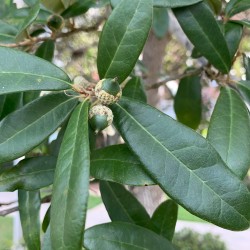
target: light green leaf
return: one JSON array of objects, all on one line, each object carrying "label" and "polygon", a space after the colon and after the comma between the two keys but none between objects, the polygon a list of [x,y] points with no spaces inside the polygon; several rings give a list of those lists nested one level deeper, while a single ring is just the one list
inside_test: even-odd
[{"label": "light green leaf", "polygon": [[61,1],[66,9],[67,8],[68,8],[72,2],[72,0],[61,0]]},{"label": "light green leaf", "polygon": [[155,7],[161,7],[174,8],[186,6],[192,5],[202,1],[203,0],[153,0],[153,3]]},{"label": "light green leaf", "polygon": [[202,2],[195,5],[181,8],[177,8],[173,10],[175,15],[183,30],[187,36],[200,53],[209,60],[211,64],[223,73],[228,73],[230,69],[231,65],[230,55],[225,39],[211,10],[205,3]]},{"label": "light green leaf", "polygon": [[250,20],[243,19],[241,20],[230,20],[231,22],[238,23],[244,26],[245,26],[245,27],[250,29]]},{"label": "light green leaf", "polygon": [[128,98],[123,98],[116,104],[111,106],[114,116],[114,124],[124,139],[145,167],[145,169],[155,181],[166,193],[190,212],[221,227],[232,230],[243,230],[249,228],[250,213],[249,209],[250,203],[250,194],[246,187],[227,167],[219,155],[207,140],[197,133],[181,124],[159,111],[147,105]]},{"label": "light green leaf", "polygon": [[92,176],[97,179],[110,181],[117,182],[122,184],[139,186],[150,185],[154,184],[154,181],[150,177],[145,171],[142,165],[137,158],[129,149],[125,144],[121,145],[115,145],[93,151],[91,154],[91,167],[90,171]]},{"label": "light green leaf", "polygon": [[142,79],[139,77],[133,77],[127,82],[125,87],[122,92],[122,95],[125,96],[138,100],[143,102],[147,102],[147,99],[144,87],[144,83]]},{"label": "light green leaf", "polygon": [[40,45],[36,51],[35,55],[50,62],[51,62],[54,56],[55,44],[53,40],[47,40],[45,41]]},{"label": "light green leaf", "polygon": [[23,160],[16,166],[9,168],[1,173],[0,174],[0,192],[11,192],[20,189],[24,190],[29,191],[37,190],[52,184],[53,182],[55,166],[56,166],[56,157],[50,156],[40,156],[42,157],[37,157]]},{"label": "light green leaf", "polygon": [[108,182],[104,181],[100,181],[100,190],[103,202],[106,208],[110,218],[113,221],[120,221],[132,223],[139,225],[144,226],[148,224],[150,220],[150,218],[147,212],[140,202],[123,186],[117,183]]},{"label": "light green leaf", "polygon": [[245,104],[241,98],[235,90],[228,88],[222,88],[211,118],[207,138],[217,151],[230,169],[241,179],[245,177],[250,167],[250,122],[249,113]]},{"label": "light green leaf", "polygon": [[18,33],[16,35],[16,40],[18,40],[23,31],[24,31],[34,22],[37,17],[39,13],[40,8],[40,4],[38,0],[35,5],[30,8],[29,13],[28,15],[20,25],[18,29]]},{"label": "light green leaf", "polygon": [[250,8],[250,4],[249,0],[230,0],[226,6],[225,11],[226,15],[229,17],[231,17],[235,15],[236,14],[249,9]]},{"label": "light green leaf", "polygon": [[38,145],[57,129],[67,118],[77,103],[77,99],[68,97],[63,93],[55,93],[57,94],[52,94],[41,97],[26,105],[22,108],[12,113],[3,119],[0,123],[0,163],[10,161],[23,155],[31,150]]},{"label": "light green leaf", "polygon": [[241,94],[248,103],[249,105],[250,103],[250,80],[246,81],[241,81],[237,82],[237,85]]},{"label": "light green leaf", "polygon": [[48,9],[53,12],[58,13],[62,12],[65,9],[63,4],[62,4],[61,0],[52,0],[54,1],[48,0],[40,0],[43,5]]},{"label": "light green leaf", "polygon": [[154,8],[153,11],[153,28],[152,26],[155,36],[160,39],[164,37],[165,37],[166,33],[167,34],[169,26],[169,17],[167,8]]},{"label": "light green leaf", "polygon": [[120,83],[124,81],[128,77],[136,63],[146,41],[152,22],[152,0],[123,0],[114,10],[105,25],[100,38],[99,43],[97,62],[98,70],[100,78],[112,78],[117,77]]},{"label": "light green leaf", "polygon": [[84,238],[84,246],[86,249],[97,250],[103,249],[114,250],[120,249],[125,250],[138,250],[142,249],[147,250],[174,250],[175,248],[170,242],[162,237],[151,231],[142,227],[136,225],[123,222],[113,222],[111,223],[103,224],[95,226],[85,231]]},{"label": "light green leaf", "polygon": [[60,69],[54,65],[46,61],[39,58],[17,50],[1,47],[0,48],[0,57],[6,60],[0,60],[0,95],[9,93],[26,91],[33,90],[59,90],[66,89],[70,88],[70,83],[71,81],[67,75]]},{"label": "light green leaf", "polygon": [[19,210],[22,228],[23,234],[24,239],[28,250],[40,250],[41,248],[40,237],[40,208],[41,204],[40,199],[40,192],[38,191],[33,191],[29,192],[21,190],[18,191],[18,196]]},{"label": "light green leaf", "polygon": [[159,206],[155,211],[151,219],[151,222],[154,226],[154,232],[169,240],[170,241],[172,241],[174,235],[177,218],[178,212],[178,206],[175,202],[171,200],[168,200],[159,205]]},{"label": "light green leaf", "polygon": [[200,77],[196,76],[190,76],[192,77],[188,77],[184,78],[180,81],[177,93],[174,99],[174,109],[177,117],[180,122],[194,129],[197,129],[200,123],[202,115],[202,97],[201,90]]},{"label": "light green leaf", "polygon": [[0,20],[0,43],[10,43],[15,41],[15,38],[17,33],[17,29],[13,26]]},{"label": "light green leaf", "polygon": [[246,80],[250,81],[250,57],[249,57],[244,54],[243,55],[243,59],[244,67],[246,71]]},{"label": "light green leaf", "polygon": [[206,0],[216,15],[219,15],[221,11],[222,7],[222,1],[220,0]]},{"label": "light green leaf", "polygon": [[88,101],[84,101],[75,109],[71,117],[66,130],[60,150],[57,163],[53,188],[51,208],[51,241],[53,249],[81,249],[88,199],[90,158],[88,131],[88,109],[89,103]]},{"label": "light green leaf", "polygon": [[42,250],[52,250],[51,242],[50,237],[50,226],[48,226],[47,230],[43,238],[42,245]]}]

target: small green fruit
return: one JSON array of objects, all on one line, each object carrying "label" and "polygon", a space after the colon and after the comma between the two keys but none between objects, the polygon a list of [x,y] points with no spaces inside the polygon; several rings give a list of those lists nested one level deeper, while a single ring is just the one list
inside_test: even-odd
[{"label": "small green fruit", "polygon": [[59,15],[54,14],[50,16],[47,21],[47,26],[53,31],[58,31],[62,29],[64,25],[64,21],[63,17],[62,17]]},{"label": "small green fruit", "polygon": [[122,94],[122,91],[120,86],[116,78],[114,79],[103,79],[97,83],[96,87],[95,88],[95,94],[98,99],[102,104],[109,105],[114,103],[118,101],[120,98]]},{"label": "small green fruit", "polygon": [[112,124],[113,118],[113,114],[111,110],[107,107],[102,105],[96,105],[91,108],[89,112],[89,119],[90,125],[95,132],[97,133]]}]

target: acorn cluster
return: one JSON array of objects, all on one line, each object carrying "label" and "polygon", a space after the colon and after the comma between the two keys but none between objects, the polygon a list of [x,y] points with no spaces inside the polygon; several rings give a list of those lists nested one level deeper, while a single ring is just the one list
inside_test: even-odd
[{"label": "acorn cluster", "polygon": [[113,118],[113,114],[111,110],[111,109],[104,105],[110,105],[118,101],[122,95],[122,91],[120,86],[116,78],[114,79],[103,79],[98,82],[95,87],[95,95],[98,100],[100,104],[94,106],[90,109],[89,114],[89,121],[91,126],[94,130],[97,133],[112,124]]}]

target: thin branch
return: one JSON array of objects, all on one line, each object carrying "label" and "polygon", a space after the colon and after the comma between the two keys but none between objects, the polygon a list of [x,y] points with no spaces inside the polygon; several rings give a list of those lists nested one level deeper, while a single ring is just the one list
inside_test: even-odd
[{"label": "thin branch", "polygon": [[13,201],[11,202],[5,202],[7,203],[2,202],[0,203],[0,207],[3,206],[8,206],[13,204],[17,202],[18,201]]},{"label": "thin branch", "polygon": [[201,68],[200,68],[190,71],[184,73],[180,75],[176,75],[170,76],[165,77],[164,79],[158,82],[151,85],[146,86],[146,90],[155,89],[160,87],[161,86],[166,84],[166,82],[174,80],[179,80],[186,77],[195,75],[199,74],[203,71],[203,67]]}]

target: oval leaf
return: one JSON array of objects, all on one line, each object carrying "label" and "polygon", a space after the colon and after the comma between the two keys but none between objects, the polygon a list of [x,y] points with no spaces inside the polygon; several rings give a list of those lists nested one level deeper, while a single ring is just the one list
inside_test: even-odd
[{"label": "oval leaf", "polygon": [[116,182],[127,185],[134,185],[138,186],[151,185],[155,183],[151,178],[145,171],[142,165],[137,158],[129,149],[125,144],[122,145],[115,145],[96,150],[91,153],[91,167],[90,171],[92,176],[97,179]]},{"label": "oval leaf", "polygon": [[121,222],[113,222],[111,223],[103,224],[95,226],[87,230],[84,235],[84,247],[88,249],[95,250],[105,249],[112,250],[122,249],[123,250],[137,250],[141,249],[148,250],[174,250],[175,248],[170,242],[151,231],[142,227],[132,224]]},{"label": "oval leaf", "polygon": [[47,210],[43,220],[42,227],[43,232],[46,233],[47,230],[49,226],[50,220],[50,214],[51,206],[49,206],[49,208]]},{"label": "oval leaf", "polygon": [[167,34],[169,26],[169,19],[168,10],[165,8],[154,8],[153,11],[153,26],[152,26],[154,33],[155,34],[157,38],[161,39],[162,38]]},{"label": "oval leaf", "polygon": [[197,133],[181,124],[159,111],[145,104],[127,98],[123,98],[116,104],[111,106],[115,118],[114,123],[116,127],[135,154],[137,155],[147,171],[166,193],[189,211],[194,214],[221,227],[233,230],[243,230],[249,227],[250,214],[249,210],[250,202],[250,196],[249,192],[243,183],[227,168],[219,155],[207,140]]},{"label": "oval leaf", "polygon": [[60,126],[66,119],[72,111],[78,101],[76,99],[67,97],[64,93],[57,93],[41,97],[26,105],[22,108],[12,113],[3,119],[0,123],[0,163],[6,162],[17,158],[25,154],[38,145]]},{"label": "oval leaf", "polygon": [[219,153],[222,158],[230,169],[241,179],[245,177],[250,167],[250,122],[249,113],[244,103],[241,98],[235,90],[228,88],[222,88],[211,118],[207,138],[214,147]]},{"label": "oval leaf", "polygon": [[110,218],[113,221],[120,221],[132,223],[143,226],[147,225],[150,220],[150,218],[147,212],[140,202],[123,186],[119,184],[110,182],[106,182],[102,181],[100,184],[100,189],[103,202],[106,208]]},{"label": "oval leaf", "polygon": [[249,57],[244,54],[243,55],[243,59],[244,67],[246,71],[246,80],[250,80],[250,57]]},{"label": "oval leaf", "polygon": [[57,163],[53,188],[51,208],[51,241],[53,249],[81,249],[88,200],[89,176],[90,159],[89,158],[90,153],[89,149],[88,126],[88,101],[84,101],[75,109],[71,117],[66,130],[60,150]]},{"label": "oval leaf", "polygon": [[52,184],[53,182],[55,166],[56,166],[56,157],[50,156],[43,156],[41,157],[37,157],[29,159],[22,160],[18,165],[8,169],[4,171],[0,174],[0,192],[7,192],[7,191],[11,192],[20,189],[28,191],[37,190]]},{"label": "oval leaf", "polygon": [[153,3],[155,7],[162,7],[173,8],[186,6],[195,4],[202,1],[203,0],[173,0],[175,1],[171,0],[153,0]]},{"label": "oval leaf", "polygon": [[196,76],[191,76],[193,77],[188,77],[184,78],[180,81],[177,93],[174,99],[174,109],[177,117],[180,122],[194,129],[197,129],[200,123],[202,116],[202,97],[201,90],[200,77]]},{"label": "oval leaf", "polygon": [[123,0],[114,10],[105,25],[100,38],[99,42],[97,62],[98,70],[100,78],[111,78],[118,77],[120,83],[126,79],[133,69],[146,41],[152,22],[152,0]]},{"label": "oval leaf", "polygon": [[45,234],[44,235],[42,245],[42,250],[52,250],[50,235],[50,225],[49,225]]},{"label": "oval leaf", "polygon": [[238,86],[240,92],[244,98],[248,103],[249,105],[250,103],[250,80],[246,81],[243,81],[237,82],[237,86]]},{"label": "oval leaf", "polygon": [[45,41],[40,45],[36,51],[35,55],[50,62],[51,62],[54,56],[55,44],[53,40],[47,40]]},{"label": "oval leaf", "polygon": [[250,8],[250,4],[249,0],[230,0],[227,5],[225,9],[225,12],[228,17],[230,17],[236,14],[249,9]]},{"label": "oval leaf", "polygon": [[175,229],[178,213],[178,206],[175,202],[171,200],[168,200],[159,205],[159,206],[155,211],[151,219],[151,223],[155,226],[153,231],[172,242],[172,240],[174,235]]},{"label": "oval leaf", "polygon": [[13,26],[0,20],[0,43],[10,43],[15,41],[15,38],[17,33],[17,29]]},{"label": "oval leaf", "polygon": [[2,47],[0,47],[0,58],[4,58],[4,60],[0,60],[0,95],[8,93],[19,92],[33,90],[59,90],[66,89],[70,88],[70,80],[68,76],[60,69],[54,65],[44,60],[39,58],[20,51]]},{"label": "oval leaf", "polygon": [[176,17],[186,35],[203,56],[207,58],[215,67],[223,73],[228,73],[230,69],[231,65],[231,61],[229,51],[225,39],[211,10],[205,3],[202,2],[191,6],[181,8],[177,8],[173,10]]},{"label": "oval leaf", "polygon": [[40,250],[41,246],[40,239],[40,208],[41,204],[40,199],[40,192],[38,191],[33,191],[29,192],[21,190],[18,191],[18,196],[19,210],[22,228],[23,234],[24,239],[28,250]]}]

